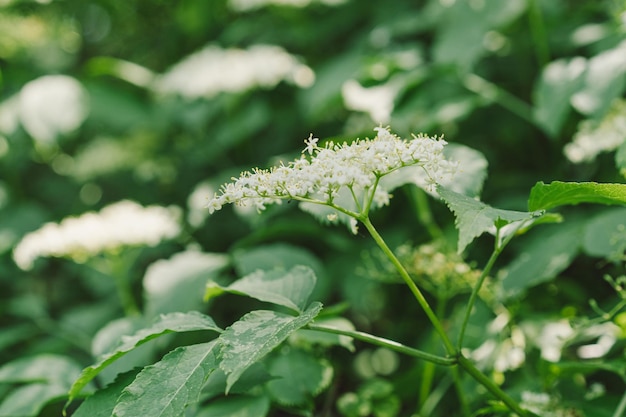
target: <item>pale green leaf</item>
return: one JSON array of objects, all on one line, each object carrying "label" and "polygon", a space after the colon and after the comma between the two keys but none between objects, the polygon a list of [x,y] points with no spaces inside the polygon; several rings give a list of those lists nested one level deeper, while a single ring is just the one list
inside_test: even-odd
[{"label": "pale green leaf", "polygon": [[531,190],[528,204],[529,210],[546,210],[560,206],[567,205],[574,205],[582,203],[592,203],[612,205],[626,205],[626,184],[620,184],[585,182],[580,183],[574,182],[565,182],[555,181],[549,184],[538,182]]},{"label": "pale green leaf", "polygon": [[226,393],[239,378],[245,370],[279,345],[293,333],[313,320],[322,309],[321,303],[315,302],[304,312],[298,316],[292,316],[273,311],[259,310],[248,313],[228,328],[220,335],[219,339],[224,346],[222,360],[219,367],[227,374],[227,382]]},{"label": "pale green leaf", "polygon": [[[484,181],[487,175],[488,162],[482,153],[471,148],[460,144],[450,143],[444,147],[444,154],[446,158],[451,161],[455,161],[459,163],[459,169],[451,176],[442,180],[441,185],[455,192],[473,197],[479,196],[483,186]],[[424,189],[428,189],[427,184],[430,184],[430,179],[427,174],[421,166],[408,166],[393,172],[383,177],[380,182],[381,186],[386,190],[391,191],[405,184],[413,184]]]},{"label": "pale green leaf", "polygon": [[626,247],[626,208],[621,207],[608,210],[595,216],[588,221],[585,228],[583,240],[583,250],[589,255],[599,257],[603,257],[612,260],[618,260],[623,257]]},{"label": "pale green leaf", "polygon": [[328,387],[332,379],[333,369],[328,362],[319,359],[301,350],[291,349],[270,359],[268,366],[269,373],[278,378],[267,383],[268,391],[274,401],[287,406],[310,406],[314,397]]},{"label": "pale green leaf", "polygon": [[536,121],[550,136],[555,137],[559,133],[569,111],[571,110],[570,99],[574,93],[580,89],[585,71],[587,62],[585,58],[579,57],[557,60],[550,63],[543,69],[541,76],[534,90],[534,117]]},{"label": "pale green leaf", "polygon": [[22,383],[35,382],[58,383],[69,387],[80,374],[81,370],[80,366],[73,360],[65,356],[52,354],[41,354],[36,356],[19,358],[0,367],[0,383]]},{"label": "pale green leaf", "polygon": [[572,218],[571,221],[558,225],[549,226],[534,232],[524,243],[516,257],[512,262],[501,270],[501,282],[504,299],[522,294],[529,288],[553,279],[561,272],[568,267],[580,251],[582,236],[582,225],[584,220],[576,221]]},{"label": "pale green leaf", "polygon": [[125,387],[131,384],[140,370],[140,367],[118,375],[116,379],[104,388],[95,392],[94,394],[86,398],[71,416],[74,417],[111,417],[115,406],[120,395]]},{"label": "pale green leaf", "polygon": [[37,416],[47,403],[55,399],[65,398],[67,392],[68,386],[58,384],[36,383],[18,387],[8,394],[0,405],[0,417],[33,417]]},{"label": "pale green leaf", "polygon": [[223,398],[213,401],[207,406],[201,409],[194,417],[265,417],[269,411],[270,405],[270,401],[268,397],[262,396],[235,395]]},{"label": "pale green leaf", "polygon": [[221,286],[214,282],[208,282],[204,298],[208,300],[225,292],[248,296],[263,301],[272,303],[286,307],[300,313],[306,307],[307,301],[315,286],[316,276],[311,268],[299,265],[294,267],[287,271],[282,269],[275,269],[271,271],[257,271],[238,280],[226,287]]},{"label": "pale green leaf", "polygon": [[207,343],[180,347],[165,355],[162,360],[143,369],[131,384],[124,389],[113,412],[114,417],[135,417],[141,415],[156,417],[174,417],[181,416],[185,408],[198,402],[200,392],[204,383],[210,374],[217,367],[217,356],[220,346],[215,340]]},{"label": "pale green leaf", "polygon": [[540,216],[543,213],[535,212],[525,212],[497,209],[489,206],[475,199],[455,192],[439,185],[436,190],[448,206],[454,213],[456,218],[456,226],[459,231],[458,252],[461,253],[466,247],[470,243],[477,237],[486,232],[494,234],[496,230],[514,222],[526,221],[530,221]]},{"label": "pale green leaf", "polygon": [[189,250],[177,254],[166,260],[160,260],[150,265],[146,271],[143,281],[145,304],[145,315],[151,317],[170,312],[195,310],[201,308],[203,303],[202,294],[207,279],[214,278],[222,269],[228,265],[228,257],[222,254],[204,253],[193,250]]},{"label": "pale green leaf", "polygon": [[185,332],[203,330],[210,330],[220,332],[221,330],[215,323],[212,318],[197,312],[190,312],[188,313],[172,313],[160,316],[151,327],[140,330],[131,336],[123,337],[121,344],[109,353],[103,355],[98,362],[84,369],[79,377],[74,383],[69,392],[69,402],[73,399],[89,381],[91,381],[100,371],[113,362],[138,346],[146,342],[162,335],[174,332]]},{"label": "pale green leaf", "polygon": [[324,274],[324,267],[320,260],[311,252],[301,247],[283,243],[278,243],[274,244],[268,244],[261,246],[236,250],[232,255],[232,262],[238,276],[246,276],[258,270],[269,270],[280,268],[288,270],[297,265],[305,265],[312,268],[319,280]]}]

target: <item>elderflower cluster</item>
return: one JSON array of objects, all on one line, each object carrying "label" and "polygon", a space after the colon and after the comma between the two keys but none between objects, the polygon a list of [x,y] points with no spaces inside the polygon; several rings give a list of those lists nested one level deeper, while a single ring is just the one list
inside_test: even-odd
[{"label": "elderflower cluster", "polygon": [[144,207],[132,201],[120,201],[104,208],[99,212],[89,212],[77,217],[69,217],[58,223],[48,223],[39,229],[26,235],[15,248],[13,254],[14,261],[24,271],[32,268],[35,260],[40,257],[67,257],[81,263],[90,257],[100,253],[114,251],[123,246],[147,245],[154,246],[163,240],[175,237],[180,233],[179,216],[179,209],[156,206]]},{"label": "elderflower cluster", "polygon": [[[378,180],[382,177],[404,167],[421,166],[428,176],[428,186],[432,188],[436,184],[456,170],[456,163],[446,160],[442,153],[446,142],[440,138],[433,138],[422,135],[415,136],[410,140],[404,140],[393,134],[386,128],[379,127],[375,138],[340,144],[329,142],[322,147],[318,146],[318,139],[311,136],[305,141],[306,146],[299,159],[267,170],[259,169],[242,173],[239,178],[233,178],[233,182],[223,185],[207,205],[211,214],[226,204],[233,203],[243,205],[250,203],[254,204],[258,210],[263,210],[267,204],[279,203],[284,199],[292,199],[359,211],[371,201],[376,205],[385,205],[389,200],[389,193]],[[346,204],[345,195],[350,196],[354,204]]]}]

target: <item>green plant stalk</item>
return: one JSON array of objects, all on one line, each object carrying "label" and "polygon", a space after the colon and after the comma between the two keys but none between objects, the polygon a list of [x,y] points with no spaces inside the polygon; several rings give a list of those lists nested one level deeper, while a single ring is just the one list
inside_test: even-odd
[{"label": "green plant stalk", "polygon": [[521,118],[532,124],[535,123],[531,106],[514,95],[485,79],[475,74],[469,74],[461,75],[461,81],[465,88],[490,101],[496,103]]},{"label": "green plant stalk", "polygon": [[462,348],[464,337],[471,313],[481,287],[484,281],[491,271],[497,259],[501,253],[520,228],[522,227],[524,223],[520,223],[520,225],[513,231],[500,243],[500,229],[497,229],[495,238],[494,249],[477,282],[473,289],[469,300],[466,309],[461,327],[458,338],[457,349],[460,352]]},{"label": "green plant stalk", "polygon": [[447,366],[451,366],[456,364],[456,358],[444,357],[435,355],[409,347],[398,342],[369,334],[364,332],[340,329],[311,323],[307,327],[308,329],[346,336],[395,351],[401,353],[440,365]]},{"label": "green plant stalk", "polygon": [[429,205],[427,196],[425,191],[418,187],[410,187],[408,192],[416,208],[418,219],[433,239],[439,239],[444,235],[434,220]]},{"label": "green plant stalk", "polygon": [[477,368],[475,366],[471,361],[459,353],[457,357],[458,363],[465,371],[497,398],[503,402],[508,408],[516,413],[521,417],[528,417],[528,412],[523,409],[517,402],[510,397],[497,385]]},{"label": "green plant stalk", "polygon": [[366,215],[358,218],[364,225],[377,244],[383,252],[390,260],[404,281],[407,285],[422,308],[433,325],[436,331],[440,335],[448,355],[453,357],[457,353],[454,347],[444,329],[439,319],[434,312],[426,299],[406,270],[402,264],[391,250],[372,224],[368,216]]},{"label": "green plant stalk", "polygon": [[[119,300],[126,316],[131,317],[141,315],[140,310],[133,295],[126,271],[128,270],[127,266],[131,260],[125,261],[113,255],[105,255],[107,265],[108,265],[110,275],[113,277],[115,284]],[[130,258],[134,259],[134,255]]]},{"label": "green plant stalk", "polygon": [[625,392],[613,415],[612,417],[620,417],[624,416],[624,412],[626,411],[626,392]]},{"label": "green plant stalk", "polygon": [[[419,408],[423,407],[425,401],[429,398],[432,387],[434,377],[435,367],[433,363],[430,362],[425,364],[422,374],[419,392]],[[442,297],[438,297],[436,307],[436,314],[438,317],[442,317],[445,310],[446,300]],[[431,336],[435,336],[435,334],[431,334]],[[432,337],[434,342],[435,337]]]},{"label": "green plant stalk", "polygon": [[538,67],[542,68],[550,61],[550,54],[545,27],[541,10],[537,0],[529,0],[528,9],[528,14],[530,30],[533,41]]},{"label": "green plant stalk", "polygon": [[461,384],[461,376],[458,367],[454,367],[452,370],[453,381],[459,402],[461,407],[462,413],[464,416],[469,417],[472,415],[470,408],[464,393],[463,388]]}]

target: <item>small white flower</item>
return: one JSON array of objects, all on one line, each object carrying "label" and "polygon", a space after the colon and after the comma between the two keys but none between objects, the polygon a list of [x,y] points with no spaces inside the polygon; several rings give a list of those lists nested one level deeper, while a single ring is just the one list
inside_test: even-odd
[{"label": "small white flower", "polygon": [[313,152],[317,149],[317,143],[319,140],[318,138],[314,138],[312,134],[310,134],[309,138],[305,140],[306,148],[302,152],[302,153],[306,152],[312,156]]}]

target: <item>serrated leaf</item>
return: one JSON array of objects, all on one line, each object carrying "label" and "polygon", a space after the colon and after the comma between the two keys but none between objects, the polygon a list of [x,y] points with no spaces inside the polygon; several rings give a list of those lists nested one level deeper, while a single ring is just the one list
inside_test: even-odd
[{"label": "serrated leaf", "polygon": [[508,265],[502,269],[501,282],[504,298],[509,298],[520,294],[532,287],[551,280],[570,265],[579,252],[581,245],[583,220],[577,221],[572,221],[556,226],[549,227],[539,230],[524,243],[516,258]]},{"label": "serrated leaf", "polygon": [[33,417],[37,416],[47,403],[55,399],[63,398],[67,393],[67,386],[59,384],[36,383],[23,386],[17,388],[4,398],[4,400],[0,406],[0,417]]},{"label": "serrated leaf", "polygon": [[533,110],[534,120],[552,137],[556,137],[560,131],[567,115],[570,110],[570,99],[574,93],[580,89],[585,71],[587,62],[585,58],[581,57],[573,57],[575,58],[557,60],[550,63],[543,69],[541,76],[534,90],[534,102],[535,106]]},{"label": "serrated leaf", "polygon": [[160,316],[151,327],[140,330],[131,336],[124,337],[121,344],[109,353],[103,355],[96,364],[90,366],[84,369],[79,377],[70,388],[68,403],[80,392],[83,387],[97,375],[100,371],[113,362],[138,346],[146,342],[162,335],[174,332],[183,332],[203,330],[222,331],[210,317],[197,312],[190,312],[188,313],[172,313]]},{"label": "serrated leaf", "polygon": [[538,182],[531,190],[528,204],[529,210],[546,210],[565,205],[576,205],[582,203],[592,203],[612,205],[626,205],[626,184],[599,183],[593,182],[565,182],[555,181],[549,184]]},{"label": "serrated leaf", "polygon": [[498,229],[503,227],[511,223],[521,221],[528,221],[541,216],[542,213],[536,212],[525,212],[497,209],[470,197],[460,194],[441,186],[437,186],[437,191],[442,198],[456,217],[456,226],[459,231],[458,252],[460,253],[477,237],[486,232],[493,233]]},{"label": "serrated leaf", "polygon": [[116,379],[104,388],[96,392],[85,400],[72,415],[72,417],[111,417],[115,406],[120,395],[125,387],[132,383],[136,376],[139,372],[141,368],[137,368],[118,375]]},{"label": "serrated leaf", "polygon": [[228,257],[222,254],[204,253],[193,250],[189,250],[177,254],[166,260],[160,260],[150,265],[146,271],[143,282],[145,301],[145,314],[150,317],[172,312],[198,309],[203,305],[202,294],[207,279],[214,277],[228,264]]},{"label": "serrated leaf", "polygon": [[212,402],[197,413],[194,417],[223,417],[227,416],[232,417],[265,417],[269,411],[270,405],[270,401],[268,397],[264,396],[258,396],[238,395],[225,397]]},{"label": "serrated leaf", "polygon": [[207,343],[180,347],[165,355],[162,360],[145,368],[140,372],[132,383],[123,390],[113,411],[113,417],[135,417],[141,415],[156,417],[177,417],[182,415],[186,407],[197,402],[203,385],[210,374],[217,368],[217,352],[221,346],[215,340]]},{"label": "serrated leaf", "polygon": [[65,356],[52,354],[41,354],[36,356],[20,358],[10,362],[0,367],[0,383],[20,383],[37,382],[58,383],[69,387],[81,372],[80,366],[73,360]]},{"label": "serrated leaf", "polygon": [[618,260],[623,257],[626,246],[626,208],[621,207],[608,210],[595,216],[588,221],[585,228],[583,240],[583,250],[589,255],[599,257],[603,257],[612,260]]},{"label": "serrated leaf", "polygon": [[219,338],[224,347],[220,368],[227,374],[227,382],[226,393],[239,378],[245,370],[279,345],[293,333],[300,328],[312,321],[322,309],[321,303],[315,302],[304,312],[298,316],[292,316],[272,311],[262,310],[254,311],[245,315],[222,333]]},{"label": "serrated leaf", "polygon": [[[263,384],[273,379],[273,378],[267,371],[265,367],[262,363],[257,362],[249,367],[241,376],[229,391],[229,394],[242,394],[249,393],[251,389]],[[226,378],[226,374],[219,368],[212,372],[202,390],[202,400],[204,401],[224,394],[227,385]]]},{"label": "serrated leaf", "polygon": [[333,368],[326,362],[320,360],[301,350],[291,349],[286,352],[274,357],[269,361],[268,369],[271,374],[278,378],[267,383],[268,390],[274,401],[287,406],[304,406],[311,405],[313,398],[326,389],[332,380]]},{"label": "serrated leaf", "polygon": [[235,294],[248,296],[263,301],[272,303],[286,307],[300,313],[306,306],[307,301],[315,286],[316,280],[315,274],[311,268],[299,265],[294,267],[287,271],[283,269],[275,269],[271,271],[257,271],[242,278],[225,287],[213,282],[208,282],[205,293],[205,300],[208,300],[225,292]]}]

